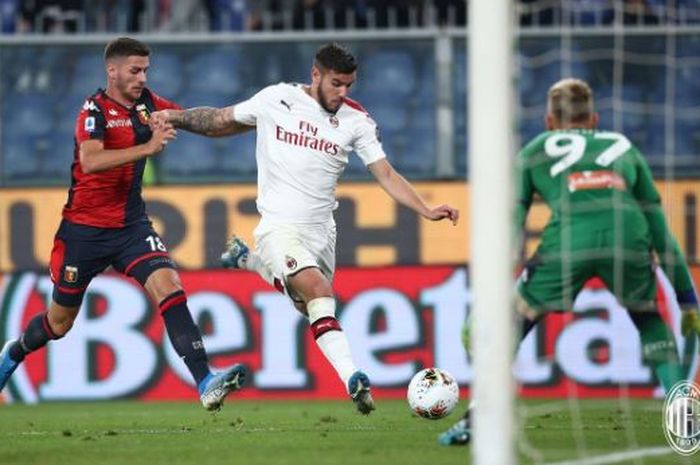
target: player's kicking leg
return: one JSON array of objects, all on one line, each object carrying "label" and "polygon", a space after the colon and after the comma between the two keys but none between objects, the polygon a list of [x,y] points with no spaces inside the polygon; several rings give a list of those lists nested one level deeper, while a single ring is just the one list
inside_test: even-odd
[{"label": "player's kicking leg", "polygon": [[[292,299],[296,308],[303,314],[309,318],[311,329],[317,344],[324,355],[334,368],[344,383],[349,394],[358,411],[363,414],[368,414],[376,408],[371,394],[369,377],[363,372],[357,369],[352,360],[349,345],[346,337],[335,318],[335,299],[331,297],[310,298],[306,304],[303,300]],[[221,257],[221,262],[224,267],[234,269],[243,269],[256,272],[271,285],[282,291],[272,272],[262,261],[259,255],[252,251],[242,239],[234,236],[227,243],[227,247]],[[310,277],[318,286],[331,288],[329,282],[317,268],[312,267],[301,271],[292,278],[303,283],[298,288],[307,288],[305,276]],[[331,289],[326,289],[326,293],[331,293]]]},{"label": "player's kicking leg", "polygon": [[357,369],[353,361],[348,340],[335,316],[336,304],[330,283],[324,276],[318,268],[310,267],[288,277],[289,285],[303,297],[306,307],[310,328],[317,345],[325,357],[335,370],[345,385],[350,396],[358,411],[362,414],[366,415],[376,408],[370,390],[370,380],[366,374]]}]

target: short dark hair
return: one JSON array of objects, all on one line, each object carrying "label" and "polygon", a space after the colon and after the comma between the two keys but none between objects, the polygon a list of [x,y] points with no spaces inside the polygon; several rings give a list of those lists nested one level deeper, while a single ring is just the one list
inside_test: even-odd
[{"label": "short dark hair", "polygon": [[128,37],[120,37],[108,43],[105,48],[104,55],[105,62],[114,58],[118,58],[132,56],[143,56],[148,57],[150,54],[150,49],[147,44]]},{"label": "short dark hair", "polygon": [[324,45],[319,48],[315,56],[315,60],[314,64],[320,69],[324,71],[329,70],[344,74],[349,74],[353,72],[357,69],[357,61],[353,54],[345,47],[337,43],[333,42]]}]

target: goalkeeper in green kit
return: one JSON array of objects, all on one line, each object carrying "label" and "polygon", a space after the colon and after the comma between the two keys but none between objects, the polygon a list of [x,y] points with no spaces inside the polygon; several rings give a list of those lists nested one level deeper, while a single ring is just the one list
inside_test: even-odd
[{"label": "goalkeeper in green kit", "polygon": [[[535,195],[539,195],[552,212],[539,247],[527,263],[517,283],[516,309],[522,322],[521,338],[548,312],[571,310],[577,295],[589,279],[598,276],[626,309],[639,332],[645,363],[649,365],[667,391],[684,376],[673,335],[658,313],[655,302],[656,290],[655,263],[660,265],[672,284],[682,311],[682,332],[685,337],[700,335],[700,318],[696,293],[684,258],[667,225],[650,170],[642,155],[622,133],[596,130],[598,115],[594,112],[592,91],[586,82],[576,79],[563,79],[552,86],[548,92],[547,129],[523,148],[517,159],[517,194],[516,219],[518,227],[524,228],[526,216]],[[440,445],[468,444],[471,436],[468,410],[462,419],[438,438]],[[465,328],[465,346],[468,342],[469,329]]]}]

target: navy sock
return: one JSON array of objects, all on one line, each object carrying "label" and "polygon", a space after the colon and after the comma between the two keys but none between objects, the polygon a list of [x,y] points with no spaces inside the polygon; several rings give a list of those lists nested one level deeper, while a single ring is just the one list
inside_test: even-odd
[{"label": "navy sock", "polygon": [[200,333],[194,322],[187,306],[187,299],[184,291],[180,290],[171,294],[160,302],[159,306],[169,338],[176,352],[183,360],[195,380],[197,385],[210,373],[206,354]]},{"label": "navy sock", "polygon": [[11,359],[17,362],[22,362],[26,355],[46,345],[48,341],[58,339],[61,337],[54,334],[49,325],[46,311],[32,318],[17,342],[9,348],[9,355]]}]

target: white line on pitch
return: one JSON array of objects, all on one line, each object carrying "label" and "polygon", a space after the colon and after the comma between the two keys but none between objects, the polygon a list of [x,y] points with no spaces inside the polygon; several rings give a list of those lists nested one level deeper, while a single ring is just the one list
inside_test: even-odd
[{"label": "white line on pitch", "polygon": [[655,447],[653,448],[649,448],[630,451],[620,452],[588,458],[549,463],[545,465],[602,465],[611,464],[644,457],[656,456],[669,454],[673,452],[669,447]]}]

